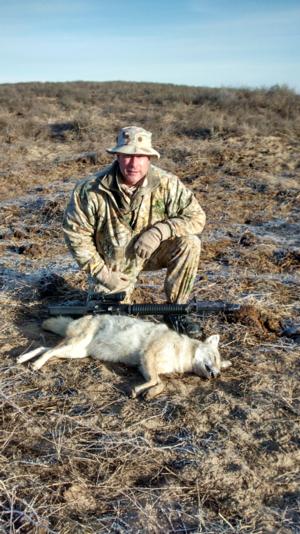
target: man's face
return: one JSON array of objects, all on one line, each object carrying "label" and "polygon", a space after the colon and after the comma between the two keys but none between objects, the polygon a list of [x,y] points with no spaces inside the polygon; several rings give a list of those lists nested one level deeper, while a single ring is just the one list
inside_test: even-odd
[{"label": "man's face", "polygon": [[122,173],[125,184],[131,186],[135,185],[146,176],[150,165],[150,156],[142,155],[133,155],[119,154],[117,155],[121,173]]}]

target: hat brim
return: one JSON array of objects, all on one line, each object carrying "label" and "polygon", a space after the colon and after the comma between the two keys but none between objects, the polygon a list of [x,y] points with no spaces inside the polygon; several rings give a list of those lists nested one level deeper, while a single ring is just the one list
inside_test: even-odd
[{"label": "hat brim", "polygon": [[160,156],[159,152],[152,148],[151,149],[138,146],[130,144],[126,145],[118,146],[116,146],[105,150],[109,153],[116,154],[138,155],[154,156],[155,157],[160,158]]}]

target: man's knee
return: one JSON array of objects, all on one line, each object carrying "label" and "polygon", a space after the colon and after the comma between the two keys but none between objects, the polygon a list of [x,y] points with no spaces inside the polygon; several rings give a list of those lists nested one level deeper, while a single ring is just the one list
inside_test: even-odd
[{"label": "man's knee", "polygon": [[149,271],[170,267],[171,263],[179,261],[186,261],[194,263],[200,260],[201,242],[198,236],[194,235],[189,235],[168,239],[164,241],[151,257],[143,266],[142,271]]},{"label": "man's knee", "polygon": [[183,236],[176,238],[178,243],[179,247],[184,249],[189,250],[190,253],[194,254],[199,255],[201,251],[201,242],[200,238],[196,235],[185,235],[187,236]]}]

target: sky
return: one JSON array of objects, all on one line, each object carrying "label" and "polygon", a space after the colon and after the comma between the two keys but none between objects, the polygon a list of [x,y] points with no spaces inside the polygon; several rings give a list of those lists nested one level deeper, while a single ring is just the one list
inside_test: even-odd
[{"label": "sky", "polygon": [[0,0],[0,83],[10,83],[34,81],[141,81],[212,87],[248,87],[253,88],[286,85],[300,93],[300,0],[82,0]]}]

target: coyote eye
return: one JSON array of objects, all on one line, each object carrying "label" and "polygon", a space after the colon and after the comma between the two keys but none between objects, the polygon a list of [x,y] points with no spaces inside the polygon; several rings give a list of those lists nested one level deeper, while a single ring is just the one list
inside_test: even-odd
[{"label": "coyote eye", "polygon": [[211,372],[211,367],[207,364],[205,364],[205,369],[206,367],[207,372],[211,373],[212,371]]}]

